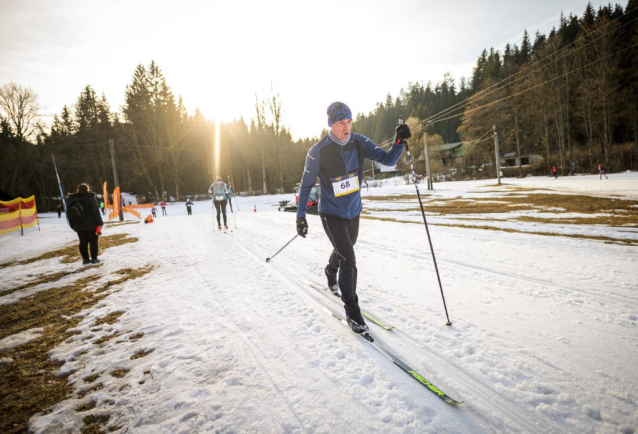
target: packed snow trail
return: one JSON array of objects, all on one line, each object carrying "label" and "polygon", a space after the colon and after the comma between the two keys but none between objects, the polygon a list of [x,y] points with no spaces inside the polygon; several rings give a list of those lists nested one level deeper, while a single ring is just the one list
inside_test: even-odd
[{"label": "packed snow trail", "polygon": [[[100,272],[111,273],[125,267],[157,266],[151,274],[125,284],[87,313],[70,338],[50,353],[55,359],[67,361],[63,367],[77,391],[92,387],[82,379],[98,373],[102,389],[63,401],[48,414],[32,418],[31,428],[37,432],[80,431],[85,413],[75,411],[76,406],[96,402],[91,414],[110,414],[109,426],[122,426],[122,432],[411,432],[531,432],[634,433],[638,424],[638,370],[631,361],[638,359],[638,302],[637,247],[588,240],[433,226],[431,232],[453,327],[447,327],[425,233],[420,225],[363,219],[356,249],[361,305],[396,327],[390,332],[372,329],[376,338],[451,396],[466,401],[461,407],[449,407],[320,310],[326,302],[339,309],[339,299],[321,296],[308,282],[324,283],[323,269],[331,248],[317,217],[309,216],[309,238],[295,240],[269,264],[264,261],[294,235],[294,214],[274,211],[281,196],[265,196],[241,199],[240,209],[252,210],[254,200],[260,212],[237,213],[237,231],[219,234],[210,214],[171,215],[181,204],[168,206],[169,217],[158,216],[155,223],[105,228],[108,234],[125,231],[140,241],[106,250]],[[15,239],[0,238],[0,262],[34,256],[76,239],[61,219],[44,214],[42,232]],[[77,265],[46,259],[30,265],[3,268],[4,282],[21,284],[39,274],[76,269]],[[95,320],[115,311],[125,312],[114,325],[95,326]],[[436,184],[442,194],[459,195],[455,188],[477,183]],[[413,185],[379,189],[379,194],[409,192]],[[118,332],[124,337],[97,344],[97,339]],[[114,369],[130,369],[122,379],[111,376]],[[151,351],[145,358],[130,359],[139,350]],[[134,333],[145,333],[138,341],[125,339]],[[27,290],[36,291],[51,284],[42,284]],[[15,303],[6,296],[0,302]],[[392,207],[390,199],[381,206]]]}]

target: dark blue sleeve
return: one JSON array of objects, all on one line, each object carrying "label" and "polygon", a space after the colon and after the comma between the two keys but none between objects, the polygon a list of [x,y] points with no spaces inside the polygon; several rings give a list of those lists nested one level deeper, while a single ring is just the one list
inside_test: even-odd
[{"label": "dark blue sleeve", "polygon": [[404,144],[393,143],[391,147],[390,151],[386,151],[379,147],[368,138],[359,134],[360,140],[364,144],[366,158],[377,162],[386,166],[392,166],[396,164],[401,154],[404,147]]},{"label": "dark blue sleeve", "polygon": [[318,146],[313,146],[309,151],[307,155],[299,193],[299,200],[297,213],[297,217],[302,218],[306,217],[307,204],[312,187],[315,185],[316,179],[319,173],[319,157]]}]

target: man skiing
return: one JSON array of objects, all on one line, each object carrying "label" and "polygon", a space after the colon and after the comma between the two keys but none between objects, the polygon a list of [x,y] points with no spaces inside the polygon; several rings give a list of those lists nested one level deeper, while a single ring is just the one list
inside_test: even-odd
[{"label": "man skiing", "polygon": [[162,201],[160,205],[161,205],[162,211],[162,215],[167,215],[166,209],[166,205],[165,201]]},{"label": "man skiing", "polygon": [[602,165],[603,164],[599,164],[598,166],[600,177],[599,179],[602,179],[602,176],[605,176],[606,179],[608,179],[605,169]]},{"label": "man skiing", "polygon": [[308,231],[306,216],[308,197],[318,175],[320,181],[322,196],[319,205],[319,213],[323,227],[333,247],[325,272],[330,289],[337,294],[340,289],[347,318],[347,323],[355,333],[367,332],[368,328],[361,314],[356,293],[357,271],[354,245],[357,239],[359,227],[359,216],[362,210],[360,191],[365,158],[390,166],[396,164],[404,147],[404,141],[411,137],[410,128],[405,124],[397,125],[395,139],[390,152],[380,148],[368,138],[360,134],[352,133],[352,113],[348,106],[340,102],[334,102],[327,108],[328,125],[331,129],[328,135],[311,147],[307,155],[300,188],[296,224],[298,234],[305,238]]},{"label": "man skiing", "polygon": [[215,182],[213,182],[209,188],[208,193],[213,195],[213,200],[216,211],[216,215],[218,226],[218,228],[221,232],[222,228],[220,218],[220,210],[223,215],[224,229],[228,230],[226,210],[228,189],[226,184],[222,180],[221,176],[217,176]]},{"label": "man skiing", "polygon": [[192,206],[195,204],[189,200],[191,199],[187,199],[187,203],[186,201],[185,205],[187,209],[188,215],[192,215]]},{"label": "man skiing", "polygon": [[557,178],[558,180],[558,171],[556,166],[554,164],[552,167],[552,174],[556,180]]}]

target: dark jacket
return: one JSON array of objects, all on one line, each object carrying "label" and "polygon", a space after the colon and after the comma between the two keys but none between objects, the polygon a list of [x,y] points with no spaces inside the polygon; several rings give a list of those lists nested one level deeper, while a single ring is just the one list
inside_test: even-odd
[{"label": "dark jacket", "polygon": [[307,208],[308,198],[318,175],[321,188],[321,200],[319,204],[319,213],[333,215],[345,219],[353,219],[362,212],[362,204],[359,190],[349,194],[336,196],[332,184],[350,176],[356,177],[356,182],[359,186],[363,178],[364,161],[366,158],[387,166],[396,164],[402,152],[404,145],[394,143],[388,152],[379,147],[368,138],[360,134],[352,133],[349,141],[345,146],[341,146],[333,141],[329,135],[314,145],[308,152],[299,193],[299,199],[297,217],[305,217]]},{"label": "dark jacket", "polygon": [[95,193],[91,192],[81,193],[70,194],[67,198],[67,208],[75,203],[80,202],[85,209],[86,217],[84,220],[70,225],[76,232],[83,231],[95,231],[97,226],[103,226],[103,221],[98,206]]}]

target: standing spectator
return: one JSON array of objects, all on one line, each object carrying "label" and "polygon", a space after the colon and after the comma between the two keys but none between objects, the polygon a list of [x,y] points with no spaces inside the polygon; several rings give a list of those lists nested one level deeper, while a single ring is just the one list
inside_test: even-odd
[{"label": "standing spectator", "polygon": [[552,168],[552,174],[556,180],[558,177],[558,171],[556,165],[553,165]]},{"label": "standing spectator", "polygon": [[599,164],[598,166],[600,177],[599,179],[602,179],[602,176],[605,176],[606,179],[608,179],[606,172],[602,164]]},{"label": "standing spectator", "polygon": [[152,215],[154,219],[155,218],[157,217],[157,209],[155,207],[154,205],[151,211],[152,211]]},{"label": "standing spectator", "polygon": [[103,216],[105,215],[105,202],[101,200],[99,204],[99,206]]},{"label": "standing spectator", "polygon": [[166,209],[166,205],[165,201],[162,201],[160,205],[161,205],[162,211],[162,215],[167,215]]},{"label": "standing spectator", "polygon": [[[77,186],[75,194],[70,194],[67,200],[67,216],[71,227],[78,234],[79,242],[79,249],[83,260],[83,264],[87,264],[91,263],[96,264],[100,262],[98,258],[98,236],[101,234],[103,223],[98,206],[95,193],[91,192],[88,184],[83,183]],[[90,258],[89,255],[89,245],[90,247]]]},{"label": "standing spectator", "polygon": [[187,209],[188,215],[192,215],[192,206],[194,205],[193,202],[192,203],[190,199],[187,199],[187,203],[186,201],[185,205]]},{"label": "standing spectator", "polygon": [[58,218],[61,218],[61,214],[62,214],[63,207],[62,203],[58,203],[57,207],[56,208],[56,209],[58,213]]}]

